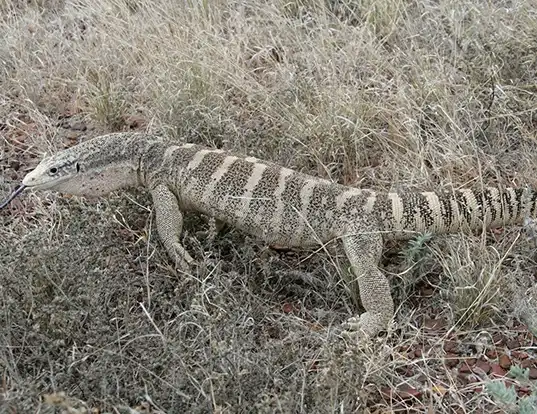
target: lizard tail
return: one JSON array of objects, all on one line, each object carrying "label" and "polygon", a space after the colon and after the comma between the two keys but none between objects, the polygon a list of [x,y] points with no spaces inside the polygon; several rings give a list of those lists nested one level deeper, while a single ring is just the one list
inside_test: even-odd
[{"label": "lizard tail", "polygon": [[534,217],[537,212],[537,192],[533,190],[524,188],[507,188],[487,187],[479,190],[469,189],[458,190],[442,193],[438,192],[392,193],[386,193],[384,202],[392,208],[386,208],[379,218],[384,230],[390,232],[394,232],[394,238],[405,238],[412,237],[415,232],[448,233],[463,231],[469,232],[481,229],[499,227],[510,224],[520,223],[527,217]]}]

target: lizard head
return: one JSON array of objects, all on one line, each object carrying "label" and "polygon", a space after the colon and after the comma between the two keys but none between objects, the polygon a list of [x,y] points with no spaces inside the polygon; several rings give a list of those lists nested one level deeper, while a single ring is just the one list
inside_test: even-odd
[{"label": "lizard head", "polygon": [[0,206],[3,207],[25,189],[38,190],[53,190],[66,194],[98,197],[119,189],[139,185],[138,169],[140,157],[138,151],[140,141],[135,134],[127,136],[123,134],[110,134],[88,140],[43,159],[36,167],[23,178],[22,185],[18,187],[5,203]]},{"label": "lizard head", "polygon": [[37,167],[24,177],[22,184],[25,188],[37,190],[53,190],[67,194],[93,197],[105,195],[118,189],[138,185],[138,158],[135,150],[137,146],[122,134],[110,134],[86,141],[64,150],[42,160]]}]

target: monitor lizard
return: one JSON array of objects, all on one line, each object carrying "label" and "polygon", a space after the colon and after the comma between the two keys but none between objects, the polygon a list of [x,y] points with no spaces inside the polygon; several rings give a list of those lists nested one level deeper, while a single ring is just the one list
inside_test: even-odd
[{"label": "monitor lizard", "polygon": [[283,247],[308,247],[336,241],[343,247],[359,286],[360,297],[365,313],[350,318],[344,325],[346,335],[370,338],[387,328],[394,315],[394,304],[387,279],[378,266],[384,241],[391,239],[408,239],[420,232],[436,234],[470,231],[518,223],[526,217],[534,216],[537,208],[537,192],[530,189],[486,187],[478,190],[462,189],[445,192],[379,192],[342,185],[252,157],[188,143],[176,143],[156,135],[139,132],[127,132],[103,135],[80,143],[44,159],[24,177],[22,183],[0,207],[4,207],[23,190],[53,190],[67,194],[87,196],[102,196],[119,189],[142,186],[150,192],[156,212],[157,231],[168,253],[178,267],[186,271],[195,263],[180,241],[184,213],[197,212],[233,226],[272,245]]}]

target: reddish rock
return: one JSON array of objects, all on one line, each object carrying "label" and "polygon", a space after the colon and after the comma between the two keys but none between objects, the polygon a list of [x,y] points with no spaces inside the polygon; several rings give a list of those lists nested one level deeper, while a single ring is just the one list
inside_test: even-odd
[{"label": "reddish rock", "polygon": [[292,313],[294,310],[294,308],[292,304],[287,302],[283,304],[282,309],[284,313]]},{"label": "reddish rock", "polygon": [[510,358],[506,354],[502,354],[499,358],[499,364],[502,368],[507,370],[508,369],[511,367],[512,363]]},{"label": "reddish rock", "polygon": [[533,380],[537,379],[537,368],[535,367],[531,367],[529,373],[529,378]]},{"label": "reddish rock", "polygon": [[496,359],[498,355],[496,349],[490,349],[486,351],[485,355],[490,359]]},{"label": "reddish rock", "polygon": [[467,362],[463,362],[459,368],[459,373],[463,374],[470,373],[471,371],[471,364],[470,366]]},{"label": "reddish rock", "polygon": [[492,364],[491,366],[492,376],[495,377],[504,377],[507,373],[507,371],[498,364]]},{"label": "reddish rock", "polygon": [[516,350],[512,351],[511,355],[515,358],[522,360],[526,359],[530,356],[525,352],[523,351],[519,351]]},{"label": "reddish rock", "polygon": [[491,365],[487,362],[482,360],[478,360],[474,366],[474,368],[477,368],[481,370],[487,374],[491,371]]}]

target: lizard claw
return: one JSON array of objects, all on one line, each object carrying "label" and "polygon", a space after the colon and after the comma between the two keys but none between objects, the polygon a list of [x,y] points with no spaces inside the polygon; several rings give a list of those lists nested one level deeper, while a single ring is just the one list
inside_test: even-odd
[{"label": "lizard claw", "polygon": [[373,314],[369,312],[365,312],[359,316],[352,317],[342,324],[344,330],[340,333],[344,338],[353,341],[367,340],[372,338],[378,334],[382,330],[387,328],[382,322],[383,319],[381,315]]},{"label": "lizard claw", "polygon": [[341,332],[341,336],[346,339],[354,343],[359,341],[368,339],[368,336],[363,328],[362,324],[359,316],[355,316],[350,318],[342,324],[343,331]]},{"label": "lizard claw", "polygon": [[171,257],[174,261],[177,269],[181,271],[189,274],[196,263],[194,260],[184,248],[180,243],[174,243],[171,248],[169,252]]}]

